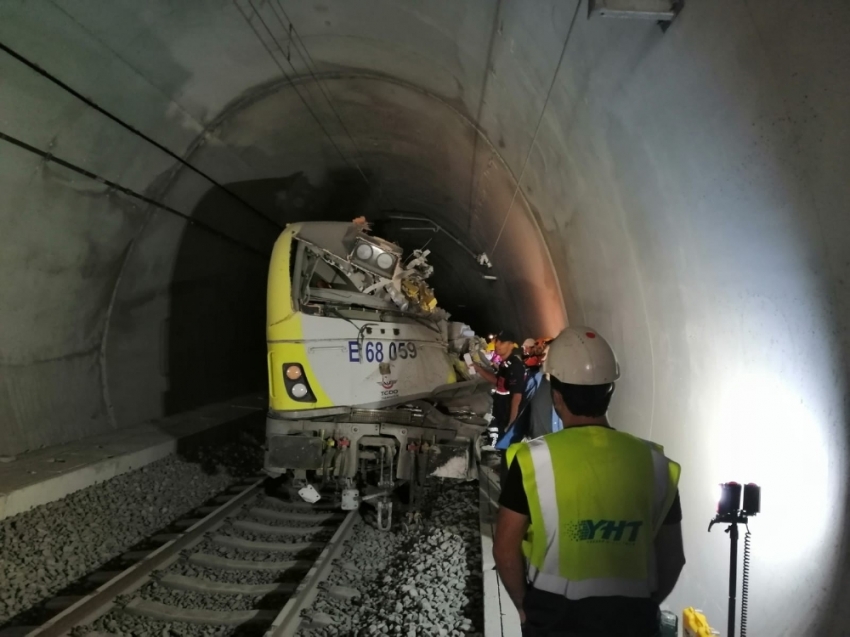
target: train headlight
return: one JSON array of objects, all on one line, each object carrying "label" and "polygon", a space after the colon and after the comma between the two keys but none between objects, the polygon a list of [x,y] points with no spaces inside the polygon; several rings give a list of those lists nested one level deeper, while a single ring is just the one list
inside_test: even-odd
[{"label": "train headlight", "polygon": [[366,261],[370,260],[372,256],[372,247],[365,243],[359,243],[356,249],[356,254],[357,258],[361,260]]},{"label": "train headlight", "polygon": [[376,261],[376,265],[383,270],[389,271],[393,266],[395,262],[393,255],[386,253],[382,253],[377,256]]},{"label": "train headlight", "polygon": [[361,236],[356,238],[351,255],[352,262],[363,269],[383,277],[391,278],[395,272],[395,268],[400,256],[400,252],[396,245],[386,242],[378,243],[378,238]]},{"label": "train headlight", "polygon": [[316,398],[311,389],[301,364],[297,363],[285,363],[282,370],[284,383],[288,396],[292,399],[301,402],[317,402]]}]

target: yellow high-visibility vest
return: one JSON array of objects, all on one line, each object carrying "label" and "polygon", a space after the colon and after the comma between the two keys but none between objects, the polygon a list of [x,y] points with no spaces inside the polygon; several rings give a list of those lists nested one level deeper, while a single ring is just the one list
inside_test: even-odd
[{"label": "yellow high-visibility vest", "polygon": [[680,466],[664,456],[661,446],[603,426],[572,427],[528,442],[512,445],[507,454],[508,466],[515,460],[519,461],[530,512],[530,527],[523,548],[528,564],[528,579],[536,589],[563,595],[569,599],[604,596],[648,597],[658,587],[653,544],[655,536],[674,501],[680,474]]}]

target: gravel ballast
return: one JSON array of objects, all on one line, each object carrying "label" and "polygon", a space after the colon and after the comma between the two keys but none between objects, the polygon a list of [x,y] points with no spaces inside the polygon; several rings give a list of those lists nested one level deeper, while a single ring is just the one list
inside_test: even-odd
[{"label": "gravel ballast", "polygon": [[0,521],[0,625],[60,591],[227,488],[239,478],[255,475],[262,466],[262,451],[259,439],[243,431],[237,439],[197,448],[181,456],[170,456],[147,466],[77,492],[57,501]]},{"label": "gravel ballast", "polygon": [[[370,521],[372,511],[364,506],[367,519],[358,522],[326,584],[310,611],[334,622],[329,626],[300,630],[301,637],[400,635],[404,637],[481,637],[483,633],[483,586],[481,568],[477,483],[441,481],[429,486],[423,508],[424,523],[420,527],[406,528],[399,518],[392,532],[378,531]],[[180,623],[167,623],[130,615],[117,609],[74,633],[79,637],[90,632],[118,635],[193,637],[204,635],[230,636],[263,634],[265,625],[248,625],[236,628]],[[166,590],[160,583],[152,582],[135,594],[141,598],[187,609],[236,610],[282,608],[286,594],[229,596]],[[206,570],[180,560],[169,568],[169,572],[237,583],[263,583],[298,580],[293,575],[266,571]],[[256,552],[255,559],[279,559],[279,555]],[[209,542],[200,544],[196,549],[212,553],[215,549]]]},{"label": "gravel ballast", "polygon": [[72,630],[72,637],[103,637],[107,635],[111,637],[252,637],[261,637],[268,626],[249,624],[236,628],[232,627],[185,623],[173,623],[153,620],[148,618],[131,615],[127,613],[111,613],[99,619],[94,624],[94,628],[76,629]]},{"label": "gravel ballast", "polygon": [[341,557],[349,568],[338,568],[329,577],[328,584],[356,589],[361,595],[350,601],[342,601],[323,591],[314,603],[312,611],[328,615],[335,623],[327,627],[300,631],[301,636],[366,636],[397,635],[408,637],[426,636],[479,637],[483,634],[483,595],[477,482],[436,481],[428,487],[423,515],[425,522],[421,527],[407,530],[399,524],[392,532],[381,532],[364,522],[357,526]]},{"label": "gravel ballast", "polygon": [[[57,593],[65,595],[84,591],[83,577],[101,567],[108,571],[118,568],[117,556],[149,545],[149,537],[231,487],[239,479],[256,475],[262,463],[261,439],[245,434],[236,442],[220,443],[193,453],[191,458],[174,456],[68,496],[62,500],[0,522],[0,584],[0,627],[45,620],[42,602]],[[373,508],[364,504],[362,514],[310,612],[323,623],[302,626],[301,637],[376,636],[483,637],[483,596],[477,483],[437,479],[429,483],[423,495],[421,525],[407,527],[402,507],[396,504],[393,530],[386,532],[375,529]],[[193,564],[187,560],[194,553],[262,563],[315,559],[317,547],[283,550],[280,544],[327,541],[337,526],[335,521],[315,533],[275,534],[277,526],[314,528],[319,522],[282,521],[255,509],[304,512],[304,508],[262,495],[243,509],[241,514],[196,544],[166,570],[171,574],[198,577],[220,582],[251,584],[299,581],[304,570],[224,570]],[[130,615],[120,608],[133,597],[184,609],[227,611],[258,609],[276,611],[283,607],[288,593],[230,595],[172,590],[156,577],[137,591],[121,599],[111,612],[72,632],[77,637],[91,633],[125,636],[260,636],[268,625],[262,623],[233,627],[164,622]],[[217,535],[273,542],[273,548],[222,546]],[[239,523],[250,520],[253,526],[240,530]]]}]

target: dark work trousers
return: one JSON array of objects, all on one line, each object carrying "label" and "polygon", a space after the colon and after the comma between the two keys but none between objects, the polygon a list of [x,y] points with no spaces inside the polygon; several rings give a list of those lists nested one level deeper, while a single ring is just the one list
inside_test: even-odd
[{"label": "dark work trousers", "polygon": [[[498,476],[499,474],[500,491],[503,487],[507,476],[508,469],[507,465],[506,452],[505,450],[497,450],[496,452],[499,456],[500,462]],[[506,423],[500,419],[499,420],[493,419],[492,425],[498,427],[498,439],[501,440],[505,433],[506,427]]]},{"label": "dark work trousers", "polygon": [[[567,601],[564,597],[529,587],[523,603],[526,621],[522,626],[522,637],[659,637],[657,613],[654,619],[644,611],[635,613],[634,618],[618,616],[617,626],[607,630],[604,625],[610,622],[612,609],[605,612],[605,604],[601,598],[594,598],[601,603],[590,612],[577,610],[576,602]],[[621,613],[624,609],[618,607],[617,611]],[[577,614],[581,614],[581,619],[577,619]]]}]

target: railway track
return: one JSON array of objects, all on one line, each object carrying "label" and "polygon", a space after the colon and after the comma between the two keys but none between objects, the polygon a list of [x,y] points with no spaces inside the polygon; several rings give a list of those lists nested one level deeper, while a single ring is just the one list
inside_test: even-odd
[{"label": "railway track", "polygon": [[[264,495],[263,478],[238,485],[214,500],[214,505],[195,509],[193,516],[176,521],[168,530],[149,539],[152,550],[131,551],[120,558],[130,564],[125,570],[96,572],[88,580],[100,584],[96,590],[79,598],[63,597],[48,601],[45,607],[63,610],[39,626],[17,626],[0,632],[0,637],[78,635],[119,631],[120,621],[129,617],[149,626],[138,631],[153,634],[182,634],[188,625],[230,628],[241,633],[285,637],[293,635],[304,620],[320,627],[328,618],[320,616],[305,616],[358,517],[357,511],[346,513],[334,510],[331,505],[290,502]],[[330,591],[343,599],[358,595],[356,590]]]}]

